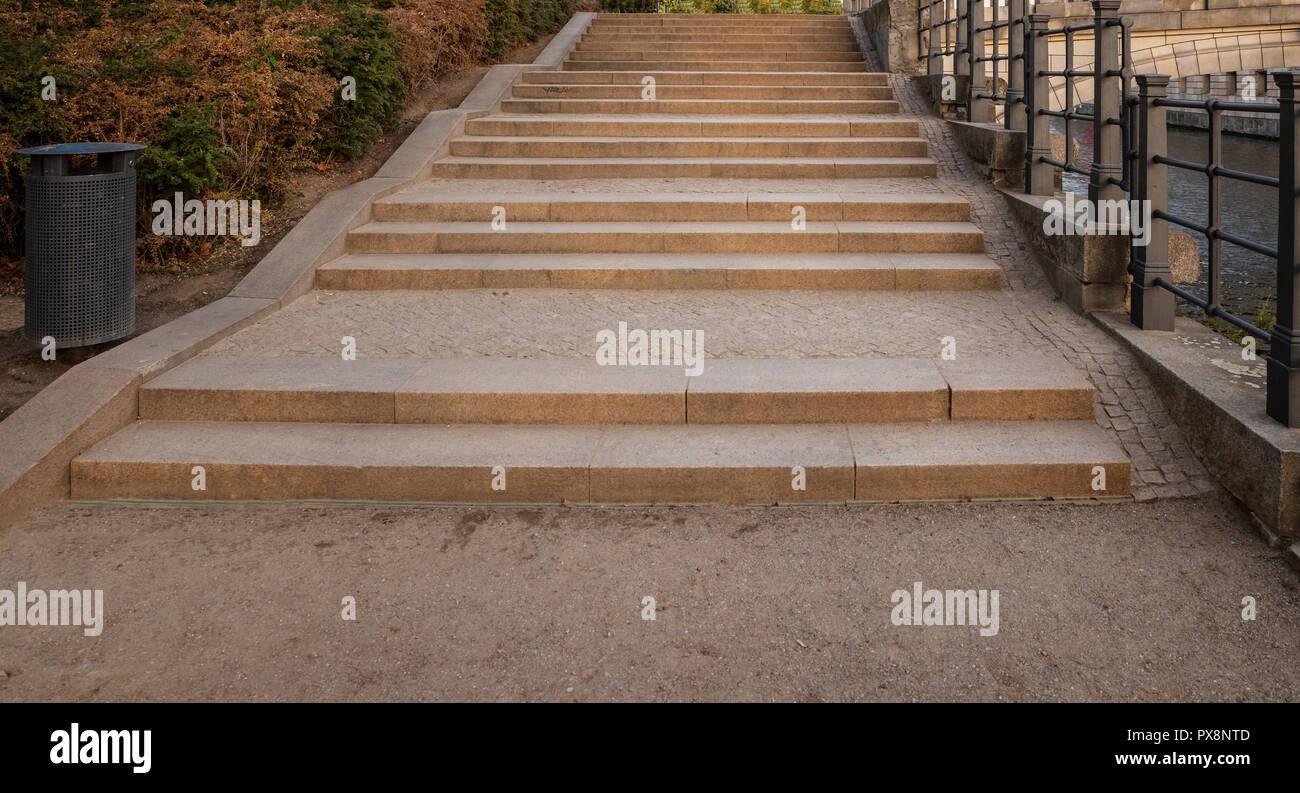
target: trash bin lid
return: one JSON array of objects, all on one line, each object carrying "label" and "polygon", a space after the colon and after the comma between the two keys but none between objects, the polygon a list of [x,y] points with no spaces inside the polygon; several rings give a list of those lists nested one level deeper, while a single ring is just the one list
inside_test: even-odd
[{"label": "trash bin lid", "polygon": [[15,150],[15,154],[28,155],[67,155],[113,153],[132,151],[147,148],[142,144],[121,143],[109,142],[78,142],[72,143],[51,144]]}]

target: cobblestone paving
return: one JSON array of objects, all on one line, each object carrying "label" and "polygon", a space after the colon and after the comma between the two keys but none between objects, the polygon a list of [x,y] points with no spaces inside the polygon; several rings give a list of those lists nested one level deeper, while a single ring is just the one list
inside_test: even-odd
[{"label": "cobblestone paving", "polygon": [[561,357],[593,355],[598,331],[628,321],[629,327],[702,329],[708,357],[936,357],[943,335],[958,339],[958,354],[1059,353],[1087,375],[1095,386],[1097,423],[1114,434],[1133,462],[1133,492],[1138,501],[1211,492],[1215,485],[1194,456],[1130,353],[1089,320],[1056,301],[1040,264],[1007,214],[1001,197],[956,146],[944,122],[926,115],[925,104],[906,77],[891,76],[891,84],[906,114],[917,118],[939,168],[939,179],[828,180],[663,179],[559,181],[441,180],[448,194],[722,192],[843,193],[954,193],[971,202],[972,219],[985,233],[986,252],[1004,271],[1004,289],[999,292],[864,293],[792,291],[462,290],[438,292],[315,292],[215,346],[208,354],[249,356],[338,355],[342,336],[356,337],[359,357]]}]

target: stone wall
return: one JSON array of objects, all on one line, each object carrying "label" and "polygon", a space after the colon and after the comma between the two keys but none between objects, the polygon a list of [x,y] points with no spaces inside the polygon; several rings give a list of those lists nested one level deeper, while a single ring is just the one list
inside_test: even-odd
[{"label": "stone wall", "polygon": [[923,72],[923,65],[918,61],[916,33],[917,29],[917,10],[915,0],[879,0],[870,6],[850,15],[859,18],[885,70],[896,73],[918,74]]},{"label": "stone wall", "polygon": [[[1171,80],[1167,90],[1169,98],[1201,101],[1207,99],[1236,102],[1256,102],[1276,106],[1279,92],[1276,83],[1268,71],[1239,71],[1238,72],[1188,76]],[[1278,117],[1276,113],[1258,114],[1241,111],[1222,111],[1221,116],[1221,129],[1226,132],[1276,139],[1279,134]],[[1208,129],[1209,121],[1208,112],[1188,109],[1169,109],[1167,113],[1167,121],[1172,126],[1200,129]]]},{"label": "stone wall", "polygon": [[[1123,0],[1119,10],[1120,15],[1133,18],[1134,31],[1174,31],[1239,26],[1255,26],[1300,23],[1300,5],[1288,0]],[[1050,14],[1054,20],[1067,20],[1067,24],[1073,24],[1093,14],[1090,3],[1073,0],[1057,0],[1053,2],[1038,2],[1036,12]]]}]

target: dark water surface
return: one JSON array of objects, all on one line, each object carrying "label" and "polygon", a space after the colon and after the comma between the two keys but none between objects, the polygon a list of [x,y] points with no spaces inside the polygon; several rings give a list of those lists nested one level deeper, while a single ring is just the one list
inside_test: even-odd
[{"label": "dark water surface", "polygon": [[[1221,245],[1220,294],[1224,308],[1251,322],[1256,322],[1261,305],[1267,305],[1270,311],[1275,308],[1276,280],[1276,263],[1273,259],[1223,241]],[[1221,229],[1275,249],[1277,241],[1278,189],[1228,179],[1220,177]],[[1223,166],[1235,170],[1276,177],[1278,173],[1278,141],[1224,134],[1222,138]],[[1197,224],[1208,225],[1208,178],[1205,174],[1169,167],[1169,212]],[[1168,133],[1169,157],[1200,163],[1208,161],[1209,132],[1170,127]],[[1208,262],[1208,244],[1203,234],[1171,224],[1171,228],[1188,233],[1201,249],[1200,279],[1191,291],[1203,298],[1207,296]],[[1092,138],[1090,125],[1078,124],[1075,130],[1080,162],[1086,167],[1092,160]],[[1066,174],[1064,181],[1067,190],[1087,196],[1087,176]],[[1200,315],[1199,308],[1180,302],[1180,313]]]}]

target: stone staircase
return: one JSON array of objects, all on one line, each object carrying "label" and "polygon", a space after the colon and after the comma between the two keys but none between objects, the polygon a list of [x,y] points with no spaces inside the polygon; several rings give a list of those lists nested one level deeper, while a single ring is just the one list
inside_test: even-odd
[{"label": "stone staircase", "polygon": [[[458,357],[299,355],[202,354],[142,386],[139,422],[73,460],[72,497],[79,500],[338,500],[476,503],[762,503],[1122,496],[1129,492],[1129,461],[1093,419],[1093,387],[1063,359],[1020,353],[942,358],[937,332],[933,357],[706,358],[693,377],[689,365],[601,365],[591,338],[588,357]],[[350,232],[345,255],[317,270],[317,294],[452,290],[577,290],[595,302],[608,290],[640,290],[659,305],[679,290],[853,290],[869,313],[873,292],[960,293],[1001,290],[1002,279],[964,200],[944,191],[915,120],[900,116],[885,75],[867,72],[844,16],[598,15],[561,70],[526,72],[497,112],[471,121],[434,168],[432,183],[376,201],[370,222]],[[195,466],[203,466],[204,490],[194,490]],[[379,310],[356,323],[390,321]],[[1105,470],[1105,488],[1094,488],[1098,465]]]}]

